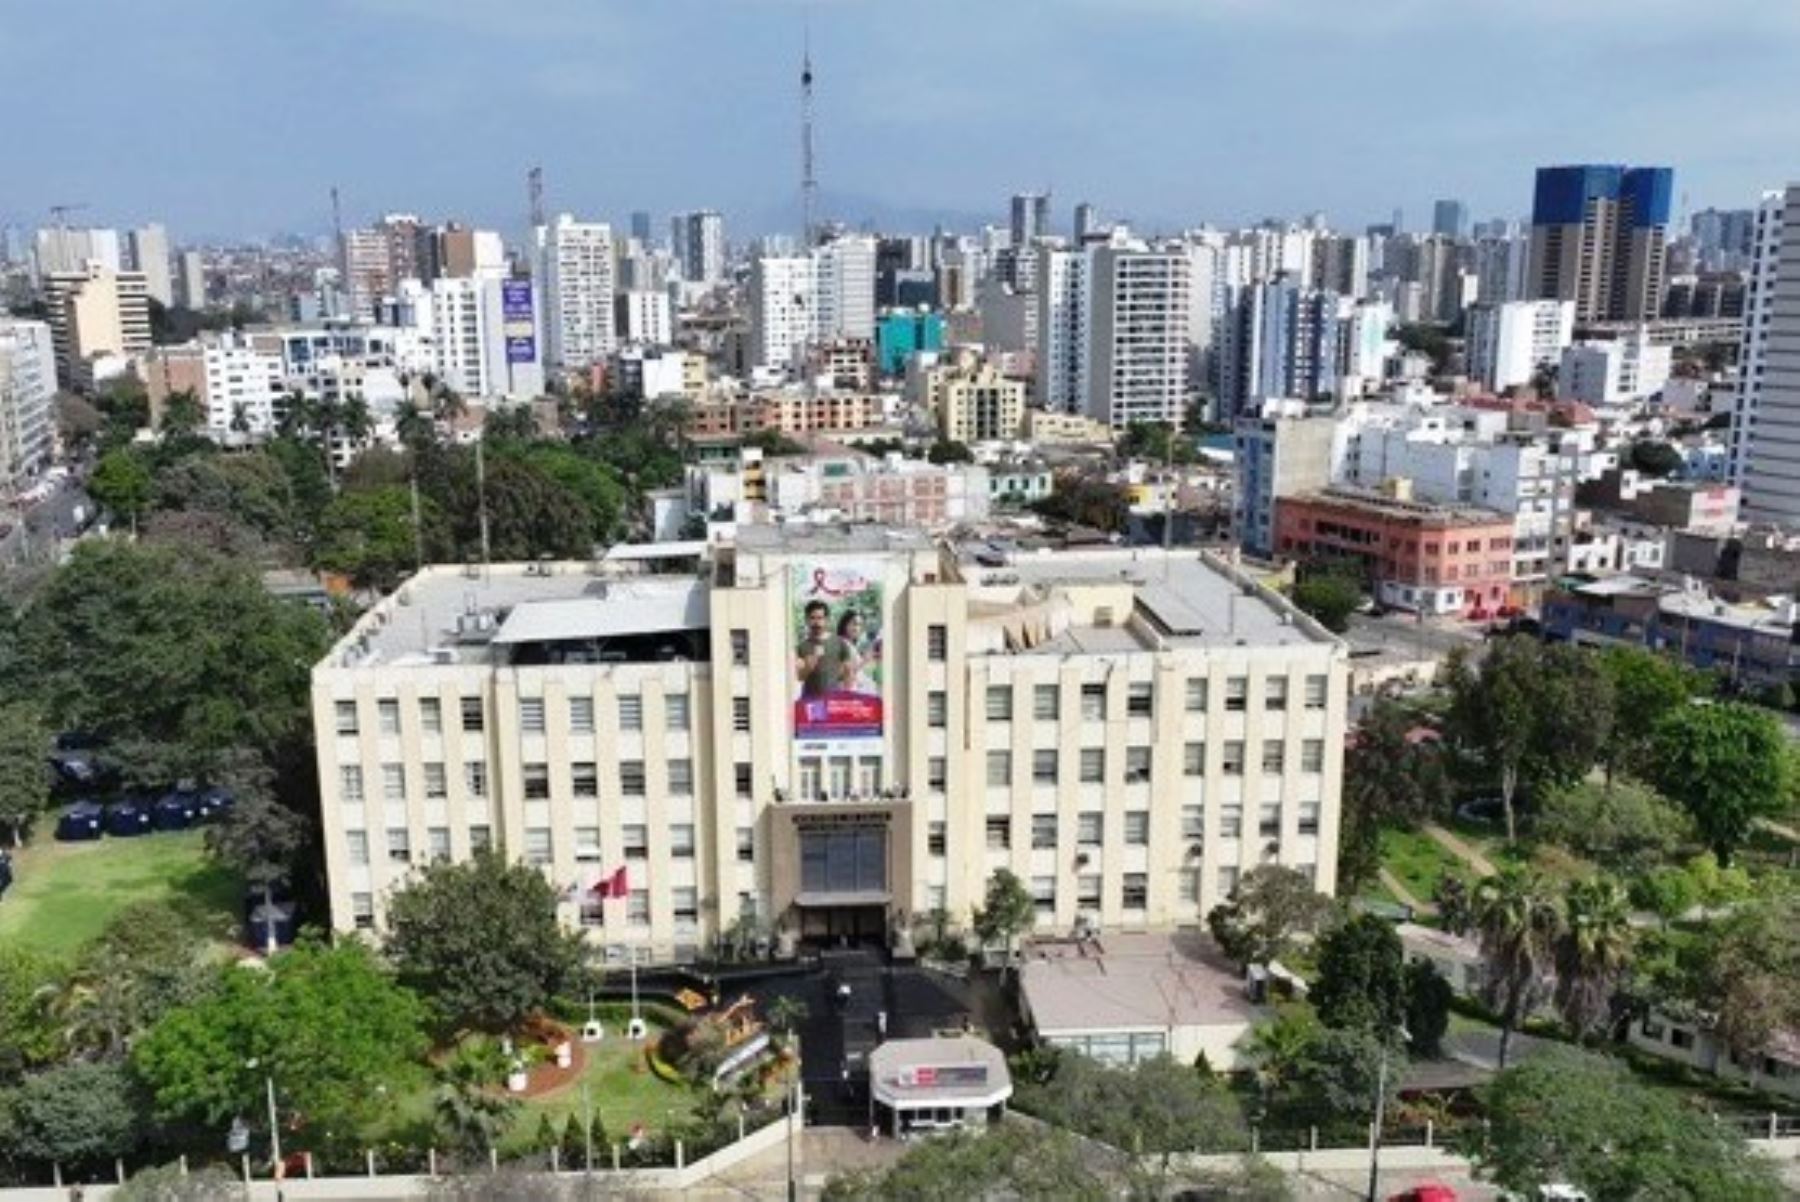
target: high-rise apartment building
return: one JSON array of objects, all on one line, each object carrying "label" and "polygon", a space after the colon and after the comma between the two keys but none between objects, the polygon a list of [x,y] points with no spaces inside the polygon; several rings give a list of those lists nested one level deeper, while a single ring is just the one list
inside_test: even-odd
[{"label": "high-rise apartment building", "polygon": [[1022,430],[1025,410],[1026,387],[1023,381],[1006,377],[993,365],[985,362],[931,368],[931,389],[937,400],[939,433],[945,439],[966,444],[1019,438]]},{"label": "high-rise apartment building", "polygon": [[663,291],[632,290],[619,292],[615,298],[615,324],[619,345],[667,347],[673,344],[673,325],[669,295]]},{"label": "high-rise apartment building", "polygon": [[1536,176],[1528,280],[1530,298],[1574,301],[1577,321],[1648,320],[1659,316],[1667,277],[1666,242],[1673,188],[1673,173],[1670,168],[1582,165],[1539,168]]},{"label": "high-rise apartment building", "polygon": [[725,279],[726,250],[724,220],[720,213],[709,209],[675,215],[671,220],[671,254],[681,277],[690,283],[711,285]]},{"label": "high-rise apartment building", "polygon": [[1747,512],[1755,503],[1746,485],[1746,471],[1765,377],[1772,306],[1782,244],[1785,211],[1796,190],[1790,186],[1789,192],[1767,191],[1755,211],[1750,256],[1750,269],[1746,285],[1744,320],[1732,399],[1732,414],[1727,475],[1730,482],[1745,490],[1744,504]]},{"label": "high-rise apartment building", "polygon": [[56,358],[51,328],[46,322],[0,318],[0,493],[16,490],[29,475],[48,465],[54,438],[54,399],[57,388]]},{"label": "high-rise apartment building", "polygon": [[1289,865],[1327,894],[1334,890],[1348,662],[1342,645],[1272,592],[1204,554],[1110,549],[1018,557],[999,567],[905,527],[743,527],[696,572],[600,579],[586,562],[429,568],[369,612],[313,671],[312,686],[331,926],[382,930],[391,894],[425,864],[490,849],[543,871],[563,898],[558,915],[609,958],[692,959],[742,917],[763,923],[781,943],[881,938],[930,913],[968,914],[999,867],[1028,882],[1040,933],[1194,926],[1257,865]]},{"label": "high-rise apartment building", "polygon": [[40,285],[52,274],[75,274],[85,272],[89,263],[98,263],[103,269],[113,272],[124,270],[126,266],[121,240],[117,230],[102,228],[75,228],[59,226],[36,230],[34,253],[36,277]]},{"label": "high-rise apartment building", "polygon": [[811,255],[761,256],[752,261],[749,290],[750,326],[750,353],[752,366],[790,370],[798,365],[807,344],[818,336],[816,296],[816,261]]},{"label": "high-rise apartment building", "polygon": [[846,234],[814,247],[818,324],[817,337],[824,339],[873,339],[875,332],[875,269],[876,245],[874,237]]},{"label": "high-rise apartment building", "polygon": [[1161,423],[1172,427],[1182,424],[1189,395],[1191,284],[1189,255],[1183,245],[1156,247],[1114,239],[1090,247],[1087,296],[1090,305],[1087,386],[1082,412],[1121,431],[1134,422]]},{"label": "high-rise apartment building", "polygon": [[652,237],[652,216],[648,211],[634,210],[630,215],[630,236],[646,249],[650,248]]},{"label": "high-rise apartment building", "polygon": [[1018,193],[1011,198],[1010,213],[1010,245],[1015,248],[1029,247],[1037,238],[1050,235],[1050,195],[1046,193]]},{"label": "high-rise apartment building", "polygon": [[189,392],[201,406],[203,421],[199,433],[221,445],[238,445],[271,437],[288,393],[283,356],[270,350],[257,348],[241,336],[227,334],[183,345],[158,347],[141,358],[140,363],[153,418],[162,414],[171,395]]},{"label": "high-rise apartment building", "polygon": [[542,323],[535,281],[490,270],[471,276],[444,276],[428,282],[410,280],[402,282],[398,306],[403,326],[418,336],[429,352],[432,369],[448,388],[470,399],[536,400],[546,391],[539,333]]},{"label": "high-rise apartment building", "polygon": [[1463,238],[1466,234],[1468,223],[1468,208],[1464,202],[1454,199],[1440,199],[1434,203],[1433,234],[1455,240]]},{"label": "high-rise apartment building", "polygon": [[171,270],[170,247],[166,231],[160,224],[151,224],[131,231],[128,235],[130,268],[144,275],[148,296],[165,307],[175,303]]},{"label": "high-rise apartment building", "polygon": [[1259,411],[1262,400],[1284,398],[1311,400],[1336,393],[1340,337],[1337,294],[1304,287],[1294,277],[1284,275],[1272,281],[1234,288],[1226,324],[1218,342],[1219,385],[1218,398],[1219,412],[1226,421]]},{"label": "high-rise apartment building", "polygon": [[605,360],[616,349],[615,312],[614,245],[610,225],[578,221],[570,214],[560,214],[545,228],[543,252],[544,307],[548,363],[563,370],[582,369]]},{"label": "high-rise apartment building", "polygon": [[1488,389],[1499,393],[1512,387],[1529,385],[1540,371],[1557,365],[1573,338],[1574,306],[1571,301],[1541,300],[1476,305],[1469,308],[1467,322],[1467,352],[1468,374]]},{"label": "high-rise apartment building", "polygon": [[147,285],[141,272],[114,272],[92,261],[85,271],[53,274],[45,282],[45,298],[55,350],[58,376],[64,387],[84,392],[93,386],[92,361],[98,356],[123,356],[141,353],[151,346]]},{"label": "high-rise apartment building", "polygon": [[204,310],[208,301],[203,257],[198,250],[185,250],[179,255],[179,301],[183,306],[196,311]]}]

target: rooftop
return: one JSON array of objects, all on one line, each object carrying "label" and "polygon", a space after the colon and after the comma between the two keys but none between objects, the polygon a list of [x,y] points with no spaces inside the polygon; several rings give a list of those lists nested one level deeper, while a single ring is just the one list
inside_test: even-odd
[{"label": "rooftop", "polygon": [[1194,1026],[1246,1026],[1267,1016],[1268,1010],[1250,1003],[1244,982],[1203,935],[1193,931],[1168,934],[1113,934],[1085,940],[1037,941],[1028,946],[1020,979],[1025,1001],[1040,1034],[1158,1030]]},{"label": "rooftop", "polygon": [[1474,507],[1401,499],[1370,490],[1336,486],[1322,490],[1297,494],[1284,500],[1351,510],[1383,518],[1409,520],[1427,524],[1447,526],[1472,526],[1513,525],[1514,518],[1494,510]]}]

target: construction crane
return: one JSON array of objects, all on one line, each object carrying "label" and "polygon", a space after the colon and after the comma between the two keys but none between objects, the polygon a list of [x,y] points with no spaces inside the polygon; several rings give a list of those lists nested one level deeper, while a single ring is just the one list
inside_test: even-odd
[{"label": "construction crane", "polygon": [[90,208],[91,206],[87,201],[49,205],[49,211],[58,227],[63,227],[67,224],[65,218],[70,213]]}]

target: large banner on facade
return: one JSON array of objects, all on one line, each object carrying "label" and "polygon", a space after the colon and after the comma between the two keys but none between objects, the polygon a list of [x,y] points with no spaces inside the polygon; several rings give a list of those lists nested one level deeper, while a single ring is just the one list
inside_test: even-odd
[{"label": "large banner on facade", "polygon": [[530,363],[536,361],[536,327],[531,280],[504,280],[501,285],[502,325],[508,363]]},{"label": "large banner on facade", "polygon": [[794,647],[794,733],[797,740],[832,742],[881,738],[883,731],[882,673],[883,599],[878,569],[866,564],[801,564],[791,568],[790,599]]}]

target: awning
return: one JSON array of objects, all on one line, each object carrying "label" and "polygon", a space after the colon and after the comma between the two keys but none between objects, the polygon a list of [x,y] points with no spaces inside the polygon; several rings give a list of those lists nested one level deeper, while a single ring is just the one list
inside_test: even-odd
[{"label": "awning", "polygon": [[802,892],[795,897],[794,905],[807,908],[842,907],[886,905],[891,901],[891,892],[870,891],[820,892]]}]

